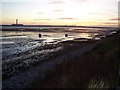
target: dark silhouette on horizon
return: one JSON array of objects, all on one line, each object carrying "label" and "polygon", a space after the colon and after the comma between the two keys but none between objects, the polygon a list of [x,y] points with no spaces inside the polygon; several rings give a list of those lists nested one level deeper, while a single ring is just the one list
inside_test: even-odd
[{"label": "dark silhouette on horizon", "polygon": [[16,19],[16,24],[12,24],[12,26],[23,26],[23,24],[18,24],[18,19]]}]

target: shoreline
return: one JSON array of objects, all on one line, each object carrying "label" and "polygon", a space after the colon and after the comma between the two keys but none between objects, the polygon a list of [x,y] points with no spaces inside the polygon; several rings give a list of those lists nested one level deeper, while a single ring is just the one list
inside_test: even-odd
[{"label": "shoreline", "polygon": [[[57,52],[53,53],[53,56],[49,55],[50,56],[47,60],[43,60],[43,62],[39,61],[43,64],[38,65],[38,63],[34,64],[29,69],[28,67],[29,71],[28,72],[26,71],[22,73],[24,74],[20,73],[16,76],[14,76],[10,78],[3,81],[3,87],[23,87],[24,85],[17,86],[20,84],[21,83],[27,83],[27,82],[24,82],[27,81],[28,80],[28,82],[29,84],[31,81],[31,80],[29,81],[28,79],[26,80],[26,79],[22,77],[27,76],[27,74],[30,79],[33,78],[35,75],[35,77],[39,76],[37,74],[32,76],[29,75],[28,75],[29,74],[27,73],[34,72],[36,69],[36,74],[38,71],[43,72],[44,72],[43,68],[46,70],[50,68],[51,67],[53,67],[50,65],[57,63],[57,62],[60,63],[62,58],[63,59],[64,59],[68,57],[71,50],[75,52],[76,52],[75,54],[74,52],[74,55],[78,55],[76,53],[77,53],[76,51],[76,49],[81,48],[87,46],[89,45],[87,44],[91,44],[94,42],[92,41],[93,42],[89,41],[91,42],[81,41],[83,42],[79,41],[64,41],[57,44],[59,47],[59,45],[64,47],[64,49]],[[8,84],[11,82],[16,82],[18,85],[17,85],[10,83],[13,85]],[[22,78],[24,79],[19,80],[21,79],[17,80],[18,78]],[[42,68],[42,69],[41,71],[37,68]],[[82,52],[84,50],[83,48]],[[67,54],[67,55],[64,54],[68,53]],[[44,67],[48,66],[47,67],[47,68]],[[50,59],[51,57],[51,61]],[[77,47],[74,47],[75,46]],[[70,48],[72,49],[69,49]]]},{"label": "shoreline", "polygon": [[[33,77],[39,77],[43,78],[44,76],[44,72],[48,71],[51,67],[51,70],[56,64],[61,63],[68,58],[74,59],[72,58],[76,57],[81,56],[85,53],[92,50],[94,48],[99,44],[100,41],[100,44],[102,40],[103,42],[104,38],[103,41],[102,39],[99,41],[98,41],[93,40],[93,41],[90,40],[86,42],[84,41],[82,42],[78,40],[70,41],[64,41],[58,44],[62,44],[62,45],[67,48],[62,51],[62,49],[60,53],[59,51],[57,55],[57,52],[56,55],[54,55],[51,59],[50,61],[48,57],[48,60],[42,63],[43,64],[36,67],[31,67],[28,69],[30,70],[24,73],[20,73],[18,76],[12,77],[11,78],[11,79],[3,81],[3,87],[17,87],[17,88],[21,87],[25,87],[29,85],[31,85],[31,83],[34,83],[32,81],[35,81]],[[30,72],[35,73],[33,76],[30,76],[29,74]],[[29,80],[28,79],[22,78],[25,76],[29,77]],[[62,53],[63,53],[62,55],[63,55],[62,57],[58,55]],[[13,84],[10,82],[16,82],[16,86],[15,84]],[[72,51],[74,52],[70,54],[70,51]],[[98,44],[94,44],[94,43],[98,43]],[[78,50],[79,47],[80,50]],[[76,51],[77,48],[78,51]],[[68,53],[67,54],[67,55],[64,54]],[[27,80],[28,80],[28,82],[26,82]],[[24,83],[22,84],[21,84],[19,83]],[[80,53],[82,54],[77,54]],[[31,81],[32,78],[33,80]],[[91,43],[91,47],[90,45]],[[9,84],[11,83],[11,85]],[[23,84],[25,83],[27,84]],[[87,47],[89,48],[86,48]],[[69,49],[70,48],[72,49]],[[36,79],[37,81],[37,78]]]}]

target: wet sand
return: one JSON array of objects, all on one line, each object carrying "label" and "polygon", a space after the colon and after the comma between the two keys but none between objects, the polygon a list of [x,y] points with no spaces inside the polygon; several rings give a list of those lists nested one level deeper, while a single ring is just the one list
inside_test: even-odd
[{"label": "wet sand", "polygon": [[[44,77],[40,75],[42,75],[43,75],[45,71],[51,69],[49,68],[53,68],[57,63],[59,63],[63,62],[66,58],[70,57],[71,59],[75,57],[76,56],[82,55],[84,53],[90,50],[95,47],[98,42],[98,41],[91,40],[87,42],[85,41],[79,41],[79,38],[78,40],[66,41],[65,41],[55,44],[46,45],[41,48],[42,47],[38,47],[30,51],[25,52],[17,54],[15,54],[9,58],[10,60],[12,62],[9,62],[9,60],[3,61],[3,87],[23,87],[30,84],[30,82],[34,81],[34,77]],[[44,55],[40,54],[40,51],[43,50],[48,50],[50,51],[52,49],[55,51],[47,53]],[[33,73],[31,72],[35,73],[32,75],[28,75],[28,73]],[[16,82],[16,84],[12,84],[11,82]],[[37,74],[38,72],[43,74]],[[20,86],[20,83],[24,83],[22,84]],[[30,53],[32,52],[33,54]],[[56,47],[56,51],[55,49]],[[25,77],[27,78],[24,78]],[[20,78],[22,79],[19,79]]]},{"label": "wet sand", "polygon": [[[42,47],[39,47],[32,49],[29,51],[24,52],[17,54],[15,54],[9,58],[10,60],[5,61],[3,61],[3,87],[6,88],[14,87],[19,88],[23,88],[28,86],[29,87],[33,82],[37,80],[37,78],[43,79],[44,77],[44,73],[49,70],[53,68],[54,68],[55,65],[63,62],[67,60],[71,60],[76,57],[81,56],[85,53],[89,52],[90,51],[95,48],[98,44],[102,43],[103,40],[93,40],[89,39],[86,41],[81,41],[81,39],[76,39],[74,40],[64,41],[56,44],[52,44],[46,45],[41,48]],[[41,52],[47,52],[44,56]],[[11,63],[7,63],[11,60]]]}]

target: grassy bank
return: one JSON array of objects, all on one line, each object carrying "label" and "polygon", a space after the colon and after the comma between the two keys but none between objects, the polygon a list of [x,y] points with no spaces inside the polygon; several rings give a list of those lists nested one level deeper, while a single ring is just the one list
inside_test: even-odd
[{"label": "grassy bank", "polygon": [[119,57],[120,51],[120,47],[119,49],[120,41],[120,34],[117,34],[112,36],[104,38],[103,40],[101,44],[100,44],[95,48],[91,51],[79,57],[74,57],[74,59],[69,61],[70,60],[66,60],[60,64],[56,65],[54,69],[52,70],[47,71],[45,75],[45,78],[41,80],[41,79],[38,78],[38,80],[34,82],[33,81],[33,86],[30,87],[35,88],[54,88],[52,87],[59,88],[112,88],[116,87],[117,77],[118,73],[118,60],[120,60],[120,55]]}]

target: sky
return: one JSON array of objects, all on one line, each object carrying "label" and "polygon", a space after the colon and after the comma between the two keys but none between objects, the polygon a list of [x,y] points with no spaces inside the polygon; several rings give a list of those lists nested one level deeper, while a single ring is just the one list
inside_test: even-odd
[{"label": "sky", "polygon": [[113,26],[117,27],[119,18],[118,17],[118,1],[120,0],[2,0],[1,3],[0,8],[2,8],[2,12],[0,12],[0,13],[2,16],[0,19],[0,24],[13,24],[15,23],[15,19],[19,19],[19,23],[21,23],[27,25],[31,24],[34,25],[73,25],[92,26]]}]

